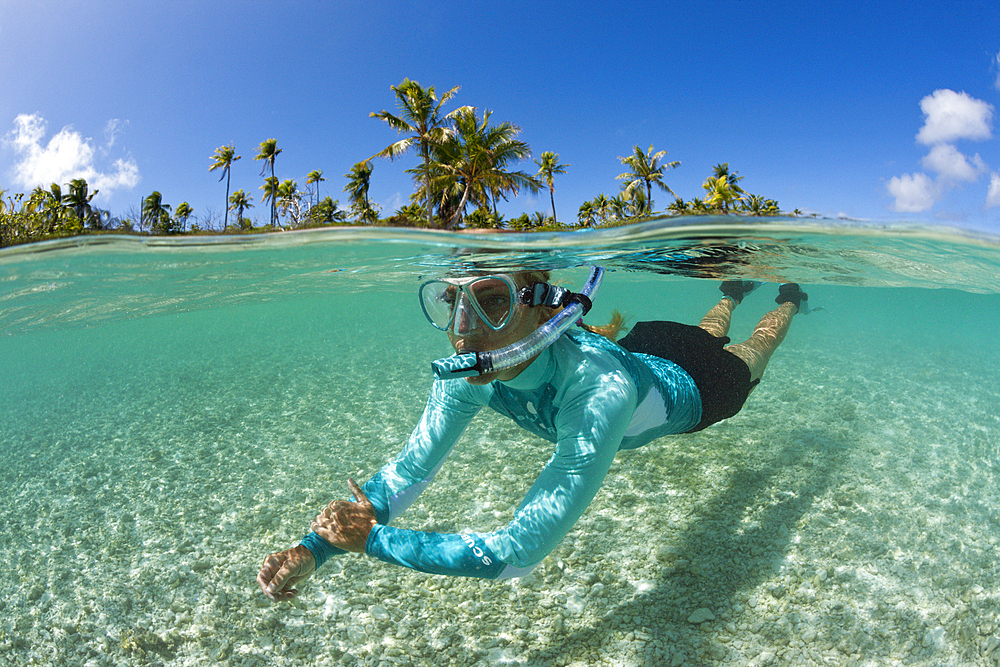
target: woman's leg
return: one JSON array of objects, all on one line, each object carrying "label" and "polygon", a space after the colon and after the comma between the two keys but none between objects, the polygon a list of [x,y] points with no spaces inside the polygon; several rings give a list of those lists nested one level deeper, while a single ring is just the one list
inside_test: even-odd
[{"label": "woman's leg", "polygon": [[698,326],[706,331],[713,336],[720,338],[727,336],[730,326],[733,310],[736,308],[737,302],[731,298],[725,297],[706,314]]},{"label": "woman's leg", "polygon": [[[780,304],[776,309],[769,312],[761,319],[750,338],[745,342],[727,346],[725,349],[734,354],[747,364],[751,373],[751,381],[759,380],[762,376],[771,356],[784,339],[790,327],[794,315],[798,312],[798,307],[791,301]],[[709,314],[710,315],[720,306],[716,306]],[[723,299],[724,303],[730,299]],[[728,319],[726,323],[728,331]]]}]

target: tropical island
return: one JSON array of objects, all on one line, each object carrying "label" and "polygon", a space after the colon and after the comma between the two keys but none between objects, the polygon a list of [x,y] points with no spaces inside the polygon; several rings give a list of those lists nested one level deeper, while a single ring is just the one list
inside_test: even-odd
[{"label": "tropical island", "polygon": [[[680,161],[663,161],[668,152],[634,145],[632,154],[618,158],[626,171],[616,177],[618,192],[612,196],[601,193],[579,206],[575,221],[569,223],[556,216],[555,178],[572,165],[560,164],[558,152],[544,151],[533,161],[531,146],[518,138],[521,128],[509,122],[492,123],[492,112],[465,105],[446,113],[443,108],[457,93],[457,86],[441,94],[406,78],[393,90],[397,112],[371,112],[370,117],[383,121],[402,137],[382,150],[354,164],[344,176],[347,207],[342,209],[339,200],[319,196],[319,185],[327,180],[321,170],[310,171],[301,188],[294,179],[279,180],[276,175],[277,158],[282,152],[273,138],[261,142],[254,160],[262,162],[259,208],[251,194],[241,189],[231,190],[231,167],[241,158],[233,144],[219,146],[210,157],[209,172],[217,172],[226,183],[224,214],[199,218],[187,201],[172,207],[157,190],[145,197],[141,207],[117,215],[91,204],[96,193],[83,178],[36,187],[29,193],[6,193],[0,186],[0,247],[88,233],[115,233],[160,235],[258,233],[339,225],[414,227],[450,230],[558,231],[629,224],[658,215],[736,214],[754,216],[781,215],[777,201],[747,192],[738,184],[744,178],[725,163],[717,164],[703,183],[704,195],[687,201],[677,196],[665,182],[666,172],[680,166]],[[396,159],[415,152],[419,164],[405,171],[413,177],[414,187],[409,204],[387,216],[367,197],[376,161]],[[522,192],[537,194],[547,190],[552,209],[507,219],[497,212],[497,201],[518,196]],[[654,211],[654,187],[675,198],[664,211]],[[267,212],[265,221],[247,215],[253,209]],[[516,167],[532,161],[529,171]]]}]

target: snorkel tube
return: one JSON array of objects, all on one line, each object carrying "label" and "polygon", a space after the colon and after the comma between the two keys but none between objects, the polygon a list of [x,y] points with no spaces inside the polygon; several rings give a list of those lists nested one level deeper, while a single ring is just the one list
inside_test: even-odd
[{"label": "snorkel tube", "polygon": [[481,375],[507,369],[531,359],[553,343],[568,329],[590,310],[592,301],[600,286],[604,271],[601,267],[593,266],[589,277],[579,293],[567,293],[563,302],[564,308],[530,335],[519,341],[499,350],[458,354],[432,362],[432,369],[437,379],[451,379]]}]

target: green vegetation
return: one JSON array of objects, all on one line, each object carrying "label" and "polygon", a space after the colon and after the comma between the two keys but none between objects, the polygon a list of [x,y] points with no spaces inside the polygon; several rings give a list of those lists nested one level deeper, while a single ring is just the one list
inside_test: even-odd
[{"label": "green vegetation", "polygon": [[446,139],[432,148],[434,159],[431,164],[431,181],[439,195],[437,203],[439,218],[447,229],[455,229],[461,224],[466,208],[470,203],[485,211],[491,210],[496,217],[496,200],[509,194],[516,196],[521,188],[537,193],[541,184],[533,177],[521,171],[508,171],[507,166],[530,157],[530,146],[516,138],[521,129],[507,122],[490,126],[491,111],[484,111],[481,119],[476,118],[476,108],[464,107],[453,116],[454,129]]},{"label": "green vegetation", "polygon": [[357,220],[363,224],[373,224],[377,222],[378,212],[371,204],[368,198],[369,183],[373,168],[369,159],[355,164],[349,173],[343,176],[348,179],[348,184],[344,187],[343,192],[348,193],[352,212]]},{"label": "green vegetation", "polygon": [[277,139],[268,139],[260,144],[258,155],[253,159],[265,161],[261,173],[263,177],[269,166],[271,174],[265,181],[265,185],[260,187],[265,191],[265,195],[262,201],[265,202],[269,199],[271,200],[271,226],[277,226],[277,196],[278,182],[274,174],[275,158],[283,151],[276,148]]},{"label": "green vegetation", "polygon": [[617,180],[627,181],[622,192],[622,196],[625,200],[634,201],[641,198],[641,194],[636,191],[644,185],[646,193],[641,212],[650,213],[652,209],[652,185],[655,185],[676,197],[671,189],[663,182],[664,170],[678,168],[681,162],[675,161],[660,165],[660,159],[668,153],[664,151],[660,151],[654,154],[652,144],[645,153],[636,145],[633,150],[633,155],[619,158],[623,165],[631,170],[618,176]]},{"label": "green vegetation", "polygon": [[554,175],[566,173],[565,169],[571,165],[558,163],[558,154],[548,151],[541,153],[540,160],[535,161],[540,168],[536,175],[544,180],[545,185],[549,188],[552,208],[552,221],[557,220],[554,196]]},{"label": "green vegetation", "polygon": [[[405,136],[368,158],[354,164],[345,175],[349,210],[341,210],[338,201],[319,195],[324,171],[314,170],[307,175],[303,191],[293,179],[277,180],[274,161],[281,152],[274,138],[261,142],[254,160],[263,162],[260,204],[269,208],[268,224],[261,226],[243,214],[254,207],[253,198],[242,189],[230,192],[232,164],[241,159],[233,143],[216,148],[209,171],[221,170],[220,181],[226,179],[226,203],[221,221],[210,213],[199,220],[187,201],[173,209],[156,190],[143,199],[141,207],[118,217],[91,204],[96,194],[81,177],[65,185],[37,186],[29,195],[0,193],[0,247],[52,238],[99,232],[169,234],[242,233],[349,224],[456,229],[489,229],[523,231],[547,231],[628,224],[654,215],[653,186],[675,198],[660,214],[675,215],[709,214],[776,215],[780,213],[777,201],[746,192],[739,184],[743,178],[726,163],[717,164],[703,183],[704,197],[684,201],[666,184],[666,172],[680,167],[680,161],[662,162],[667,152],[633,146],[633,154],[618,158],[627,171],[618,176],[619,192],[610,197],[602,193],[580,205],[575,223],[569,224],[557,220],[554,177],[564,175],[571,165],[559,163],[559,154],[545,150],[534,163],[539,169],[531,175],[516,166],[531,159],[531,147],[519,137],[522,129],[509,122],[492,123],[492,112],[465,105],[447,113],[442,108],[458,94],[458,85],[438,97],[435,90],[405,78],[399,86],[389,86],[396,99],[396,114],[384,110],[369,114]],[[405,171],[415,179],[411,202],[384,219],[368,195],[376,157],[394,160],[411,152],[419,154],[419,164]],[[524,191],[535,194],[545,188],[550,194],[551,214],[539,212],[506,219],[496,211],[498,199],[508,200]],[[229,211],[235,212],[235,224],[229,224]]]},{"label": "green vegetation", "polygon": [[248,195],[240,188],[228,198],[229,204],[228,210],[236,209],[237,214],[237,228],[243,230],[252,228],[252,223],[243,217],[243,213],[245,209],[253,207],[252,201],[252,197]]},{"label": "green vegetation", "polygon": [[415,172],[415,176],[422,176],[424,183],[424,197],[428,226],[434,227],[432,211],[433,192],[431,188],[431,148],[441,144],[453,131],[446,123],[461,109],[442,117],[440,107],[459,91],[458,85],[446,92],[438,102],[434,86],[424,90],[418,83],[405,78],[399,86],[390,86],[397,99],[398,116],[385,111],[371,113],[370,117],[382,120],[398,132],[409,132],[409,136],[390,145],[374,156],[392,160],[416,147],[422,157],[422,169]]},{"label": "green vegetation", "polygon": [[[209,171],[222,168],[223,172],[220,181],[225,177],[227,182],[226,191],[226,201],[230,201],[230,172],[232,163],[242,158],[235,154],[235,146],[231,143],[230,145],[217,148],[213,158],[215,162],[209,167]],[[228,226],[228,215],[229,207],[227,206],[225,210],[223,228],[223,232]]]}]

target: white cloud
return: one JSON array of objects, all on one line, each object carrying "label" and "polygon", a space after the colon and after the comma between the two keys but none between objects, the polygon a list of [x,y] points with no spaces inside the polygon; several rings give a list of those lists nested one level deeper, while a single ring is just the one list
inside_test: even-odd
[{"label": "white cloud", "polygon": [[109,149],[113,146],[122,126],[123,125],[127,125],[128,121],[122,121],[119,119],[113,119],[108,121],[104,132],[106,140],[106,144],[105,149]]},{"label": "white cloud", "polygon": [[[12,179],[15,184],[27,189],[39,186],[47,187],[51,183],[64,184],[75,178],[84,178],[91,188],[101,190],[100,196],[108,196],[111,191],[122,188],[131,189],[138,184],[140,177],[138,166],[133,159],[118,159],[113,162],[110,169],[99,170],[95,163],[95,149],[90,139],[85,138],[69,126],[63,128],[44,145],[47,123],[38,115],[19,114],[15,119],[14,128],[3,140],[14,149],[17,159],[13,167]],[[106,152],[113,143],[120,121],[114,120],[104,129],[109,142],[101,151]]]},{"label": "white cloud", "polygon": [[987,170],[986,164],[977,153],[971,161],[951,144],[935,144],[929,154],[922,159],[922,164],[925,168],[938,173],[943,180],[973,182],[978,180],[979,176]]},{"label": "white cloud", "polygon": [[987,197],[985,205],[988,208],[1000,206],[1000,174],[995,172],[991,174]]},{"label": "white cloud", "polygon": [[[915,213],[927,211],[939,200],[963,183],[975,183],[990,170],[978,153],[970,157],[959,151],[954,142],[961,140],[991,140],[994,107],[985,101],[976,99],[965,93],[941,88],[921,100],[920,106],[925,116],[924,123],[915,137],[918,142],[930,147],[928,154],[921,159],[921,166],[933,175],[921,172],[893,177],[886,184],[887,191],[896,199],[891,209],[898,212]],[[1000,177],[993,173],[987,202],[987,206],[1000,204]]]},{"label": "white cloud", "polygon": [[963,92],[959,93],[948,89],[940,89],[922,99],[920,103],[921,109],[926,116],[924,124],[917,135],[917,141],[926,145],[950,142],[962,139],[982,140],[990,138],[993,113],[993,106],[984,101],[976,99]]},{"label": "white cloud", "polygon": [[892,177],[887,184],[887,190],[895,199],[893,210],[900,212],[916,213],[926,211],[932,207],[938,195],[939,189],[933,179],[922,173],[907,174],[897,177]]}]

